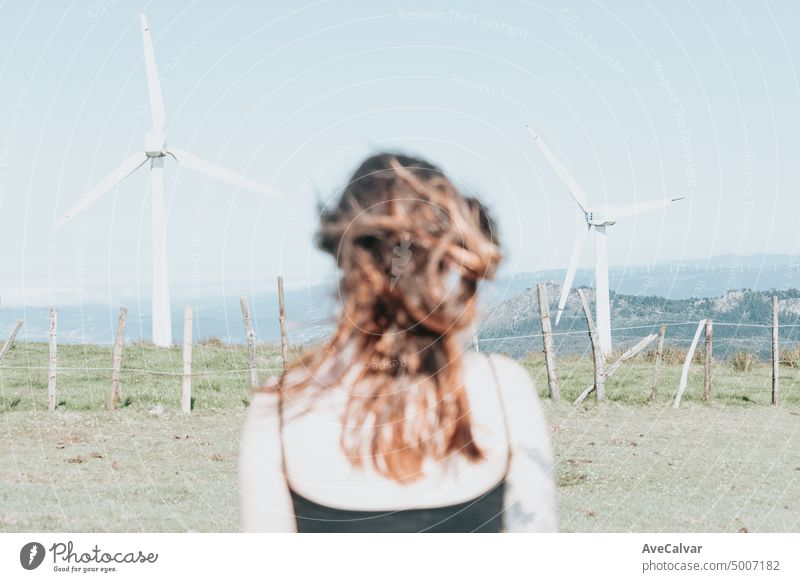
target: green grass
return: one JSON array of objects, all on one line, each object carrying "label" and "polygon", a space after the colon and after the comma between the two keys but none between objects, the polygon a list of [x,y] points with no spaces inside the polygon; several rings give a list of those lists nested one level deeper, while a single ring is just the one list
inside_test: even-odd
[{"label": "green grass", "polygon": [[688,402],[678,410],[662,404],[639,407],[622,405],[615,402],[577,407],[548,401],[546,405],[557,462],[560,525],[563,531],[629,531],[796,532],[800,530],[800,412],[787,407],[725,405],[720,403],[708,405]]},{"label": "green grass", "polygon": [[[159,404],[167,408],[179,408],[182,367],[182,353],[180,348],[164,349],[145,344],[135,344],[124,349],[121,376],[120,407],[146,411]],[[193,347],[192,367],[194,408],[208,410],[243,408],[249,399],[249,373],[246,347],[237,345],[220,345],[216,342],[208,341]],[[59,369],[57,381],[57,399],[59,408],[66,411],[98,411],[104,408],[109,398],[113,352],[110,346],[65,345],[58,348]],[[48,345],[31,343],[26,347],[13,345],[0,368],[0,412],[47,409]],[[281,368],[280,353],[271,345],[260,345],[257,350],[256,368],[260,368],[259,377],[262,382]]]},{"label": "green grass", "polygon": [[[179,413],[181,352],[140,345],[126,347],[122,376],[121,407],[115,414],[105,411],[111,377],[110,368],[112,348],[99,346],[64,346],[59,350],[60,366],[81,369],[58,373],[58,411],[47,413],[47,346],[39,344],[13,346],[0,371],[0,531],[236,531],[238,527],[236,464],[239,437],[249,393],[246,351],[242,346],[194,345],[194,407],[190,418]],[[658,400],[648,403],[653,367],[641,360],[625,363],[607,383],[608,402],[597,404],[592,397],[576,408],[569,403],[591,382],[592,366],[588,358],[564,358],[557,362],[563,402],[545,401],[556,456],[560,520],[563,531],[800,531],[800,369],[781,367],[781,405],[769,406],[770,367],[762,362],[746,373],[735,372],[729,362],[717,362],[714,371],[714,399],[702,402],[703,371],[700,365],[693,366],[680,410],[670,408],[680,371],[678,364],[663,367]],[[547,393],[544,367],[538,354],[525,361],[543,396]],[[279,369],[280,357],[273,346],[259,346],[258,367]],[[157,416],[147,412],[159,404],[166,412]],[[139,372],[153,369],[163,374]]]},{"label": "green grass", "polygon": [[[769,405],[771,397],[771,364],[759,361],[747,372],[736,372],[730,361],[715,361],[712,370],[712,399],[717,404],[744,406],[751,404]],[[654,365],[641,358],[625,362],[606,383],[606,396],[609,401],[628,405],[641,406],[648,405],[654,373]],[[593,369],[591,358],[568,357],[557,360],[557,374],[563,399],[572,403],[593,381]],[[779,369],[780,402],[795,407],[800,406],[800,369],[783,366]],[[682,365],[662,365],[655,404],[672,402],[680,380]],[[686,390],[681,399],[682,403],[703,402],[704,368],[702,364],[692,364]],[[539,354],[532,354],[523,362],[535,380],[543,398],[547,396],[547,380],[543,357]]]}]

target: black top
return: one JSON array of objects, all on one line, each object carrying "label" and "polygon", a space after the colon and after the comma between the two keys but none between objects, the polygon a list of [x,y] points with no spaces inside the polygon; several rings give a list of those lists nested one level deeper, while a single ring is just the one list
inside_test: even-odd
[{"label": "black top", "polygon": [[[510,435],[505,414],[505,408],[494,368],[491,359],[487,358],[493,374],[496,388],[500,402],[509,446],[506,472],[502,480],[489,490],[475,498],[461,503],[437,507],[379,511],[346,509],[327,506],[306,498],[292,489],[286,477],[294,509],[298,533],[329,533],[356,532],[373,533],[396,532],[400,533],[429,532],[443,533],[454,532],[500,532],[503,526],[503,512],[506,481],[511,456]],[[286,475],[286,467],[284,458],[284,475]]]},{"label": "black top", "polygon": [[319,504],[304,497],[290,489],[297,525],[298,532],[305,533],[360,532],[369,533],[385,533],[390,532],[405,533],[428,532],[438,533],[463,532],[500,532],[503,525],[503,508],[506,483],[505,478],[489,491],[471,500],[462,503],[439,507],[384,511],[369,511],[335,508]]}]

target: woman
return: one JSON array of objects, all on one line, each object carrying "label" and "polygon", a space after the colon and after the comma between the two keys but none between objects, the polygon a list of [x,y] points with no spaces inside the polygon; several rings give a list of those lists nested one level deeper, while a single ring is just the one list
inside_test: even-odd
[{"label": "woman", "polygon": [[240,466],[241,521],[244,531],[367,531],[437,532],[470,531],[556,531],[555,490],[547,424],[528,372],[509,358],[463,351],[464,337],[475,315],[478,282],[492,277],[501,258],[494,223],[478,199],[462,196],[439,169],[423,160],[383,153],[364,160],[337,202],[322,214],[316,240],[320,248],[334,257],[340,272],[338,325],[329,343],[305,355],[278,380],[254,392],[243,433]]}]

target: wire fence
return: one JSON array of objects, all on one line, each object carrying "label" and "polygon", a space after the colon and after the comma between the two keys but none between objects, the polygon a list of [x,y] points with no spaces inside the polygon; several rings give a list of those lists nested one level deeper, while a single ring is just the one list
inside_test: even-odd
[{"label": "wire fence", "polygon": [[127,311],[122,307],[116,343],[112,345],[69,343],[58,345],[57,310],[51,310],[51,330],[48,342],[31,342],[15,339],[22,322],[18,320],[0,351],[0,412],[15,410],[38,410],[46,401],[48,410],[88,410],[124,408],[133,405],[161,414],[179,404],[183,412],[187,414],[196,409],[223,410],[248,404],[253,389],[267,383],[271,377],[281,374],[285,365],[279,349],[269,344],[243,345],[213,340],[196,343],[191,340],[191,324],[182,347],[160,348],[146,342],[136,341],[125,345],[124,322]]},{"label": "wire fence", "polygon": [[[718,331],[714,339],[715,345],[719,347],[716,358],[727,359],[742,350],[752,350],[756,356],[763,358],[768,357],[772,344],[772,324],[737,323],[712,320],[715,330],[733,330],[732,335]],[[667,344],[689,345],[692,341],[691,335],[701,320],[661,321],[647,324],[611,327],[614,344],[624,348],[642,339],[648,332],[657,333],[661,324],[667,325]],[[487,335],[492,332],[476,329],[476,341],[482,350],[504,352],[518,359],[524,359],[531,351],[541,351],[545,334],[540,332],[502,335]],[[555,342],[556,350],[565,354],[584,354],[591,350],[588,329],[576,329],[564,331],[554,331],[549,334]],[[781,331],[778,342],[781,349],[800,349],[800,323],[789,323],[778,326]],[[746,334],[738,333],[744,329]]]},{"label": "wire fence", "polygon": [[[58,372],[112,372],[116,369],[112,367],[92,367],[88,366],[80,367],[71,367],[57,366],[53,368],[46,366],[24,366],[2,365],[0,370],[10,370],[49,371],[54,370]],[[282,372],[282,368],[274,367],[265,368],[261,367],[257,367],[252,369],[248,368],[220,370],[193,371],[192,376],[209,376],[238,374],[249,373],[253,370],[257,372]],[[183,372],[123,367],[122,371],[126,373],[147,374],[158,376],[183,377]]]},{"label": "wire fence", "polygon": [[[50,344],[21,342],[21,346],[12,346],[22,323],[19,319],[0,352],[0,412],[5,400],[18,402],[19,396],[6,397],[6,391],[25,385],[46,388],[51,410],[62,401],[55,395],[60,380],[68,379],[61,387],[74,386],[93,394],[93,403],[101,398],[105,386],[104,377],[111,386],[113,404],[117,401],[113,390],[135,387],[151,401],[158,401],[168,390],[168,399],[176,397],[174,387],[182,384],[185,402],[187,386],[192,402],[205,391],[208,402],[222,402],[223,388],[216,379],[230,387],[232,381],[237,389],[224,391],[246,402],[249,390],[286,369],[289,354],[298,355],[303,346],[290,347],[285,322],[285,312],[281,311],[281,344],[256,344],[250,321],[246,299],[242,298],[242,312],[246,336],[246,344],[231,343],[216,339],[192,341],[191,310],[187,309],[188,334],[182,348],[163,349],[138,341],[125,346],[123,356],[125,307],[120,310],[120,325],[115,346],[83,344],[57,345],[56,310],[51,310]],[[756,358],[772,352],[771,359],[800,368],[800,325],[796,320],[780,324],[781,335],[773,338],[773,323],[714,321],[714,358],[719,359],[731,358],[743,352],[753,351]],[[530,354],[547,350],[545,339],[549,336],[554,353],[581,357],[594,350],[586,317],[564,316],[566,330],[552,331],[548,323],[547,331],[498,335],[491,328],[477,329],[473,337],[473,347],[480,351],[502,352],[520,359],[530,358]],[[702,320],[666,320],[611,327],[612,337],[617,349],[616,357],[666,325],[665,348],[694,348],[697,341],[692,336]],[[534,315],[519,324],[531,326],[543,323]],[[193,379],[200,392],[191,396]],[[299,336],[303,337],[303,328],[294,327]],[[192,408],[184,403],[184,413]]]}]

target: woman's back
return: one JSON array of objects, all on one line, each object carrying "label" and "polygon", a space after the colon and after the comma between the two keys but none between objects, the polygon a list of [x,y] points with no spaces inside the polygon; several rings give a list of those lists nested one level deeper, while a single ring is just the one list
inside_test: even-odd
[{"label": "woman's back", "polygon": [[243,503],[243,524],[245,529],[259,531],[274,529],[271,524],[286,523],[291,515],[297,531],[496,531],[502,530],[554,531],[556,527],[552,461],[547,426],[534,386],[526,371],[512,360],[499,356],[485,356],[467,352],[464,357],[465,386],[477,444],[486,452],[485,459],[475,464],[454,453],[444,462],[428,462],[420,476],[407,484],[386,478],[367,464],[355,466],[340,449],[341,421],[348,395],[345,387],[331,386],[311,403],[302,401],[284,402],[282,418],[271,395],[257,394],[250,412],[243,440],[243,458],[251,461],[242,464],[242,486],[265,502],[258,492],[263,483],[266,490],[285,469],[285,492],[266,510],[254,508],[254,502]]}]

